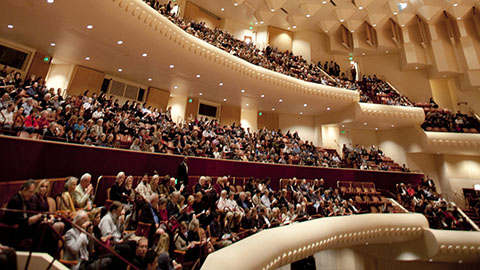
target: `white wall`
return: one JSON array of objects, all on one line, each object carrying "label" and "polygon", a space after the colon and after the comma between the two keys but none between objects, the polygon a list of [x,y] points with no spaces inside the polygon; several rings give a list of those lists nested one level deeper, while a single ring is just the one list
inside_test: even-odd
[{"label": "white wall", "polygon": [[174,122],[178,122],[178,121],[180,117],[182,121],[183,120],[185,119],[185,114],[187,101],[187,97],[186,96],[182,96],[172,95],[169,100],[168,105],[167,107],[171,107],[172,108],[171,115],[172,113],[172,118]]},{"label": "white wall", "polygon": [[323,148],[336,149],[337,151],[341,150],[340,138],[339,137],[340,132],[339,127],[338,125],[323,125],[322,128],[322,146]]},{"label": "white wall", "polygon": [[256,42],[256,38],[254,32],[254,31],[249,29],[250,25],[232,20],[225,17],[224,22],[223,29],[233,35],[236,39],[243,40],[245,36],[249,36],[252,37],[252,41],[255,43]]},{"label": "white wall", "polygon": [[246,109],[242,109],[240,118],[241,118],[240,122],[242,127],[245,129],[250,128],[250,129],[252,132],[256,132],[257,130],[257,112],[258,114],[257,110]]},{"label": "white wall", "polygon": [[314,127],[314,116],[301,116],[295,115],[279,114],[279,127],[285,134],[289,129],[292,133],[297,131],[301,139],[304,141],[308,140],[318,144],[317,139],[316,133]]},{"label": "white wall", "polygon": [[75,65],[71,64],[51,64],[50,67],[46,77],[46,79],[48,87],[57,89],[60,88],[65,91],[68,86],[69,83],[72,76]]}]

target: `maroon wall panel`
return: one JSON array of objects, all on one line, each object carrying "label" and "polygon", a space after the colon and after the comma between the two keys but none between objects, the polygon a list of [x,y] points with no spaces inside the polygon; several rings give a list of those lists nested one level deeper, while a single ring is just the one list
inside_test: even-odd
[{"label": "maroon wall panel", "polygon": [[[146,172],[152,174],[155,169],[162,175],[168,174],[176,177],[177,166],[183,158],[178,156],[148,153],[88,146],[43,141],[22,139],[14,137],[0,136],[0,181],[10,181],[17,180],[66,177],[71,175],[79,177],[86,172],[91,173],[94,179],[101,175],[115,175],[120,171],[133,175],[142,175]],[[400,182],[416,184],[420,182],[422,175],[418,174],[393,172],[367,171],[348,169],[340,169],[268,164],[199,158],[191,157],[188,162],[190,175],[228,176],[247,177],[252,176],[260,178],[268,177],[272,179],[272,188],[278,188],[279,179],[293,177],[310,179],[323,178],[328,186],[336,186],[336,181],[340,180],[347,181],[368,181],[375,182],[377,188],[395,190],[395,184]]]}]

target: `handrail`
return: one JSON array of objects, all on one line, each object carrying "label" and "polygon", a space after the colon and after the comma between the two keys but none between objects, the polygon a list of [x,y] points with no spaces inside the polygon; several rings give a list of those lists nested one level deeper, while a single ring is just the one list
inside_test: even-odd
[{"label": "handrail", "polygon": [[451,204],[458,208],[457,209],[457,210],[464,219],[471,225],[474,230],[479,231],[480,231],[480,229],[478,225],[474,222],[473,222],[469,216],[464,213],[462,209],[457,206],[454,202],[451,202]]},{"label": "handrail", "polygon": [[[110,247],[106,245],[99,240],[93,235],[84,230],[84,229],[71,221],[63,217],[62,221],[67,221],[71,226],[76,228],[77,229],[81,232],[87,234],[88,238],[92,239],[103,248],[104,248],[110,252],[115,256],[125,263],[130,267],[130,269],[136,270],[140,270],[140,269],[130,262],[124,258],[114,250]],[[4,208],[0,208],[0,213],[1,211],[17,213],[38,214],[42,214],[59,216],[61,214],[57,212],[47,212],[28,210],[20,210]]]},{"label": "handrail", "polygon": [[392,204],[393,205],[394,205],[403,211],[403,212],[408,213],[410,212],[394,199],[392,198],[387,198]]},{"label": "handrail", "polygon": [[388,80],[387,79],[385,76],[382,76],[382,80],[386,82],[391,88],[392,89],[401,97],[405,99],[410,106],[414,106],[413,102],[405,95],[404,95]]}]

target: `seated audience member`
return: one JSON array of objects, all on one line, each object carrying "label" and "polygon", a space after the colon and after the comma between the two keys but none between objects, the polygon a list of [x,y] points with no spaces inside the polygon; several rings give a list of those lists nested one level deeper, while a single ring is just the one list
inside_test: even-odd
[{"label": "seated audience member", "polygon": [[246,193],[242,191],[242,192],[239,193],[239,196],[237,200],[237,205],[243,208],[243,209],[247,209],[252,208],[252,202],[247,199]]},{"label": "seated audience member", "polygon": [[[63,256],[63,260],[74,261],[79,261],[72,269],[78,269],[82,261],[88,261],[91,250],[89,250],[89,241],[94,241],[89,239],[87,235],[74,226],[66,232],[65,237],[65,250]],[[76,214],[75,218],[73,219],[73,223],[78,226],[84,230],[88,230],[86,229],[93,224],[88,220],[88,213],[83,210],[79,210]]]},{"label": "seated audience member", "polygon": [[133,180],[134,180],[133,176],[130,175],[126,178],[125,183],[125,187],[124,191],[127,197],[129,202],[134,202],[135,198],[135,191],[133,187]]},{"label": "seated audience member", "polygon": [[[149,266],[147,264],[147,268],[149,270],[153,269],[164,270],[178,270],[182,269],[182,265],[179,264],[174,261],[171,261],[168,254],[169,253],[165,253],[165,252],[158,255],[158,264],[157,268],[148,268]],[[151,257],[155,256],[152,254],[148,256]],[[153,267],[153,265],[150,266],[151,267]],[[150,261],[150,259],[147,260]]]},{"label": "seated audience member", "polygon": [[[35,193],[29,201],[29,209],[40,212],[48,212],[52,213],[56,211],[56,205],[54,199],[48,196],[50,192],[50,183],[46,178],[40,181],[35,190]],[[47,221],[51,223],[53,227],[59,234],[63,234],[64,226],[64,222],[56,221],[54,215],[49,215],[48,217],[44,217],[43,221]]]},{"label": "seated audience member", "polygon": [[17,258],[15,249],[0,244],[0,269],[9,270],[17,270]]},{"label": "seated audience member", "polygon": [[141,269],[145,269],[146,266],[145,261],[145,257],[147,253],[148,249],[149,241],[146,237],[142,237],[136,242],[135,258],[134,258],[132,263],[136,266]]},{"label": "seated audience member", "polygon": [[[6,224],[13,225],[18,225],[17,234],[18,236],[17,240],[19,241],[27,239],[33,239],[34,231],[31,227],[42,219],[42,215],[41,213],[33,215],[27,213],[15,212],[5,212],[4,220]],[[28,202],[34,194],[35,188],[35,183],[32,179],[22,184],[19,192],[13,195],[9,201],[6,208],[14,210],[28,210]],[[21,248],[24,249],[28,248],[28,243],[25,243],[27,246],[21,245]]]},{"label": "seated audience member", "polygon": [[145,174],[138,185],[137,186],[135,190],[143,199],[144,201],[148,201],[151,195],[153,194],[152,189],[149,182],[149,178],[148,174]]},{"label": "seated audience member", "polygon": [[202,243],[199,241],[192,241],[190,242],[187,238],[188,226],[186,222],[181,222],[177,232],[174,236],[173,240],[175,245],[175,249],[180,251],[184,251],[185,253],[184,257],[184,261],[193,261],[199,258],[198,249],[194,248]]},{"label": "seated audience member", "polygon": [[107,241],[110,240],[110,242],[114,244],[123,242],[122,238],[124,227],[124,222],[125,218],[123,213],[123,206],[119,201],[114,201],[111,205],[108,212],[100,221],[99,226],[101,233],[102,237],[107,237]]},{"label": "seated audience member", "polygon": [[77,208],[83,208],[87,210],[90,210],[93,206],[93,193],[94,189],[91,183],[91,175],[87,173],[81,176],[79,185],[77,185],[73,193],[73,197],[75,206]]},{"label": "seated audience member", "polygon": [[110,200],[115,201],[119,201],[123,203],[125,203],[128,201],[128,197],[125,189],[124,184],[126,176],[124,172],[119,172],[116,177],[116,181],[110,189],[110,195],[109,193]]},{"label": "seated audience member", "polygon": [[227,239],[229,235],[225,234],[224,229],[224,227],[221,216],[220,214],[214,213],[213,216],[213,220],[210,224],[210,231],[214,246],[218,249],[225,247],[232,244],[232,241],[231,241]]},{"label": "seated audience member", "polygon": [[160,187],[160,179],[159,175],[156,174],[152,176],[151,183],[151,188],[153,193],[162,194],[162,191]]},{"label": "seated audience member", "polygon": [[66,182],[64,186],[63,191],[60,196],[57,197],[57,204],[58,210],[75,212],[75,205],[73,199],[73,194],[76,188],[78,179],[75,177],[69,177]]}]

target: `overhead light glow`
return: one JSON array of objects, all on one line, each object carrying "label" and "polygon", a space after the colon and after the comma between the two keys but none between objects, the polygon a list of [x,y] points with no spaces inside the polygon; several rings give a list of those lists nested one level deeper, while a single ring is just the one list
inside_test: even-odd
[{"label": "overhead light glow", "polygon": [[149,55],[147,53],[143,53],[142,56],[143,57],[147,57]]},{"label": "overhead light glow", "polygon": [[262,93],[261,98],[264,98],[266,96],[263,94]]},{"label": "overhead light glow", "polygon": [[225,102],[228,100],[225,98],[222,100]]},{"label": "overhead light glow", "polygon": [[200,78],[201,76],[202,75],[198,74],[197,73],[196,78]]},{"label": "overhead light glow", "polygon": [[173,69],[175,67],[172,63],[169,67],[171,69]]},{"label": "overhead light glow", "polygon": [[88,61],[90,60],[90,57],[86,56],[88,57],[85,57],[85,60]]},{"label": "overhead light glow", "polygon": [[367,124],[367,122],[364,122],[365,127]]},{"label": "overhead light glow", "polygon": [[54,3],[54,0],[47,0],[47,3],[51,4]]},{"label": "overhead light glow", "polygon": [[124,41],[121,40],[117,41],[118,46],[119,45],[122,45],[124,43],[122,42]]},{"label": "overhead light glow", "polygon": [[363,6],[359,6],[358,8],[359,10],[363,10]]},{"label": "overhead light glow", "polygon": [[224,11],[226,9],[222,8],[221,7],[221,11]]},{"label": "overhead light glow", "polygon": [[274,12],[275,12],[275,8],[274,10],[273,8],[269,11]]},{"label": "overhead light glow", "polygon": [[52,42],[51,44],[50,42],[50,46],[55,47],[56,45],[56,44]]},{"label": "overhead light glow", "polygon": [[291,27],[294,29],[296,29],[296,25],[295,25]]},{"label": "overhead light glow", "polygon": [[148,78],[148,81],[152,81],[152,78]]},{"label": "overhead light glow", "polygon": [[89,30],[93,29],[93,25],[90,25],[90,24],[85,27]]},{"label": "overhead light glow", "polygon": [[178,89],[178,85],[177,87],[175,84],[174,89]]},{"label": "overhead light glow", "polygon": [[400,12],[407,8],[408,4],[407,2],[402,2],[397,4],[398,9]]},{"label": "overhead light glow", "polygon": [[454,3],[453,6],[456,7],[458,6],[458,3]]},{"label": "overhead light glow", "polygon": [[123,70],[124,69],[120,68],[119,67],[118,72],[122,72]]},{"label": "overhead light glow", "polygon": [[332,109],[329,107],[327,107],[327,111],[330,111]]},{"label": "overhead light glow", "polygon": [[238,6],[238,3],[236,2],[235,1],[234,6]]},{"label": "overhead light glow", "polygon": [[283,102],[283,99],[279,99],[279,102]]},{"label": "overhead light glow", "polygon": [[219,86],[223,86],[223,82],[221,82],[220,81]]},{"label": "overhead light glow", "polygon": [[245,89],[241,89],[241,92],[244,93],[245,93]]},{"label": "overhead light glow", "polygon": [[303,112],[300,112],[300,115],[303,115]]},{"label": "overhead light glow", "polygon": [[200,92],[199,95],[202,96],[204,94]]},{"label": "overhead light glow", "polygon": [[14,27],[14,26],[10,24],[6,26],[10,29],[13,29]]},{"label": "overhead light glow", "polygon": [[272,108],[272,111],[275,111],[275,108]]},{"label": "overhead light glow", "polygon": [[307,104],[302,105],[305,107],[307,107]]},{"label": "overhead light glow", "polygon": [[312,16],[310,14],[306,14],[306,17],[309,18]]},{"label": "overhead light glow", "polygon": [[247,102],[246,106],[248,107],[249,105]]}]

